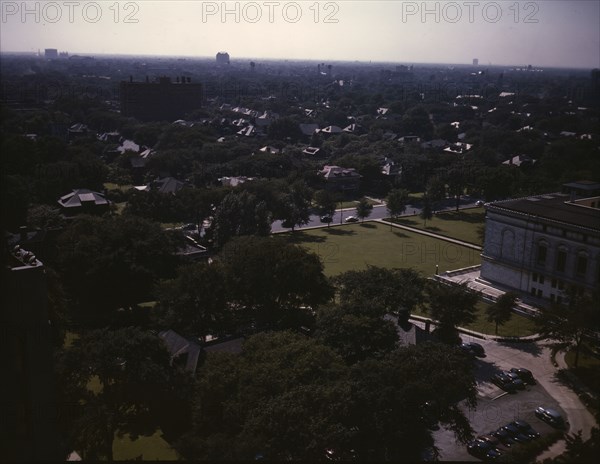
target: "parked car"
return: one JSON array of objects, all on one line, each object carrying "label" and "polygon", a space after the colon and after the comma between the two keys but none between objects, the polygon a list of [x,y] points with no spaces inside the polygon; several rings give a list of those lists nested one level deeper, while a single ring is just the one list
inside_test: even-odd
[{"label": "parked car", "polygon": [[499,440],[501,444],[507,447],[511,447],[514,443],[517,443],[515,441],[506,430],[500,429],[495,430],[497,431],[493,431],[489,434],[495,437]]},{"label": "parked car", "polygon": [[488,442],[480,440],[473,440],[467,444],[467,449],[469,453],[478,458],[488,460],[495,460],[503,454],[501,452]]},{"label": "parked car", "polygon": [[525,388],[525,384],[521,378],[515,373],[508,371],[504,372],[504,374],[505,374],[510,378],[517,389],[523,389]]},{"label": "parked car", "polygon": [[514,382],[505,372],[501,372],[496,374],[491,378],[491,382],[495,384],[504,390],[510,393],[516,392],[519,387],[519,385]]},{"label": "parked car", "polygon": [[566,424],[565,421],[559,412],[554,409],[540,406],[534,410],[535,415],[540,419],[557,428],[564,428]]},{"label": "parked car", "polygon": [[479,357],[485,357],[485,351],[482,345],[478,343],[474,342],[469,342],[465,343],[461,343],[461,349],[465,350],[466,352],[470,351],[474,356]]},{"label": "parked car", "polygon": [[357,217],[353,216],[348,216],[345,220],[345,222],[350,223],[357,222],[360,220]]},{"label": "parked car", "polygon": [[333,220],[334,219],[330,216],[326,215],[320,217],[320,221],[323,223],[331,223]]},{"label": "parked car", "polygon": [[476,201],[476,206],[482,206],[486,203],[485,202],[481,200],[477,200],[479,201]]},{"label": "parked car", "polygon": [[507,424],[499,429],[506,431],[515,442],[520,443],[525,443],[531,441],[531,438],[521,432],[515,425],[511,424]]},{"label": "parked car", "polygon": [[523,420],[516,420],[510,423],[519,429],[520,432],[525,435],[532,439],[535,439],[540,437],[540,433],[533,429],[529,423]]},{"label": "parked car", "polygon": [[510,372],[516,374],[524,383],[532,385],[536,383],[532,373],[528,369],[520,368],[512,368],[511,367]]},{"label": "parked car", "polygon": [[500,440],[489,433],[488,435],[481,435],[477,437],[477,440],[486,442],[493,446],[495,449],[499,444],[500,446]]}]

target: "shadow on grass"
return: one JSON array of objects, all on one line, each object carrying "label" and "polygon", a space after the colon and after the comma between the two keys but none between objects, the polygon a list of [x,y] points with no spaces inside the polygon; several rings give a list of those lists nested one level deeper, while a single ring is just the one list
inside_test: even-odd
[{"label": "shadow on grass", "polygon": [[359,227],[371,229],[375,229],[377,226],[375,224],[367,223],[363,223],[359,225],[361,226]]},{"label": "shadow on grass", "polygon": [[327,239],[326,237],[319,235],[310,234],[306,234],[302,232],[297,232],[288,235],[290,241],[295,244],[310,243],[321,243],[326,241]]},{"label": "shadow on grass", "polygon": [[477,213],[471,213],[463,211],[453,211],[451,212],[438,212],[435,217],[439,220],[448,221],[459,221],[471,223],[483,223],[485,219],[485,212]]},{"label": "shadow on grass", "polygon": [[402,232],[400,232],[394,229],[393,234],[400,238],[410,238],[410,236]]},{"label": "shadow on grass", "polygon": [[443,230],[438,227],[432,226],[429,226],[425,227],[425,230],[431,232],[440,232]]},{"label": "shadow on grass", "polygon": [[341,236],[345,235],[347,236],[352,235],[356,235],[356,233],[354,230],[338,228],[332,228],[330,229],[324,229],[328,234]]}]

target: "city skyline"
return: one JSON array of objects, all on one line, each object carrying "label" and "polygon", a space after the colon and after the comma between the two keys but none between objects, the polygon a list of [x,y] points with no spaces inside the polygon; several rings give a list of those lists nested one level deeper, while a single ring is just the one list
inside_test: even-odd
[{"label": "city skyline", "polygon": [[2,2],[1,52],[32,52],[52,48],[71,53],[206,57],[215,56],[218,51],[228,51],[232,60],[255,59],[272,59],[416,63],[440,63],[469,64],[478,57],[480,66],[499,65],[576,68],[600,68],[600,33],[596,21],[600,14],[600,2],[596,1],[433,2],[389,1],[372,2],[341,0],[333,2],[302,1],[292,2],[210,2],[175,0],[169,1],[106,2]]}]

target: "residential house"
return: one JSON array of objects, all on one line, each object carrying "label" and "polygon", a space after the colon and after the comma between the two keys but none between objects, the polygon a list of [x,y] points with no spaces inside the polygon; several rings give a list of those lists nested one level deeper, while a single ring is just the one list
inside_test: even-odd
[{"label": "residential house", "polygon": [[72,192],[61,197],[58,201],[63,213],[68,216],[85,213],[86,214],[102,214],[109,211],[109,209],[111,202],[105,198],[104,194],[86,189],[75,189]]},{"label": "residential house", "polygon": [[318,173],[325,178],[327,189],[340,191],[344,192],[357,190],[359,188],[360,180],[363,177],[353,168],[345,168],[337,166],[331,166],[327,165]]}]

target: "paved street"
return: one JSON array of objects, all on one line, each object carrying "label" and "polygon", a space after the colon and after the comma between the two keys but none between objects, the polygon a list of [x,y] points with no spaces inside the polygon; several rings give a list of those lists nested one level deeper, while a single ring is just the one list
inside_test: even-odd
[{"label": "paved street", "polygon": [[[337,224],[344,223],[345,219],[350,216],[356,216],[356,208],[346,208],[342,210],[337,209],[334,215],[332,224]],[[371,215],[367,218],[370,220],[375,219],[382,219],[389,216],[386,205],[378,205],[373,208]],[[301,227],[297,227],[296,230],[307,229],[317,227],[324,227],[328,226],[320,221],[320,217],[316,212],[311,215],[309,223]],[[460,209],[476,207],[476,199],[466,196],[461,199]],[[403,216],[411,216],[416,214],[420,214],[421,210],[418,206],[411,205],[407,205],[406,210]],[[455,209],[455,201],[450,199],[444,202],[438,211],[451,211]],[[275,221],[272,225],[271,229],[274,233],[291,230],[281,226],[281,221]]]}]

